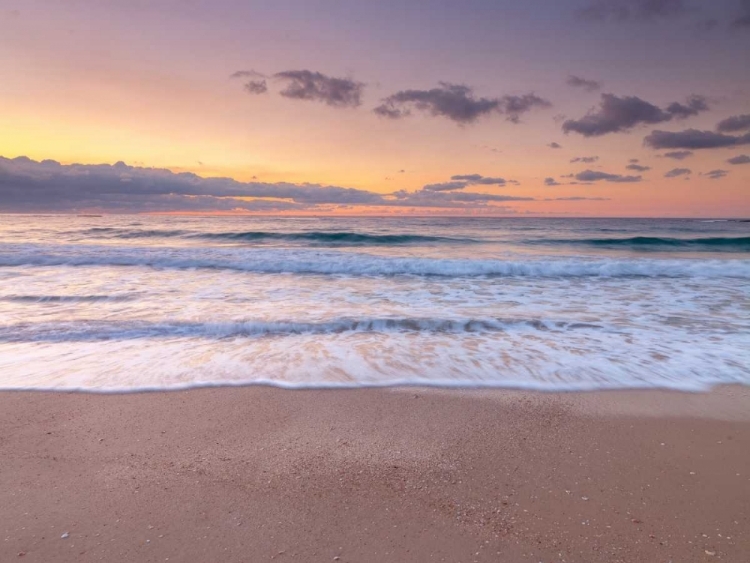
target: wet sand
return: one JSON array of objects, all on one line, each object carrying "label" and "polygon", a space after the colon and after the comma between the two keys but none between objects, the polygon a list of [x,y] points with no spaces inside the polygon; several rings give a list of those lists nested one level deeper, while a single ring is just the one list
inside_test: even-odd
[{"label": "wet sand", "polygon": [[707,561],[746,562],[750,553],[750,388],[724,387],[705,395],[648,391],[562,394],[414,389],[383,389],[296,391],[251,387],[124,395],[106,395],[0,392],[0,561],[251,562],[259,561],[424,562],[703,562]]}]

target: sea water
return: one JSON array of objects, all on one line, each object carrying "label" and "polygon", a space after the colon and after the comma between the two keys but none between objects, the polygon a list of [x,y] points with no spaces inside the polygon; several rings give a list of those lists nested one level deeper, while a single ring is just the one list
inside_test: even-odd
[{"label": "sea water", "polygon": [[563,390],[654,387],[699,390],[721,383],[750,384],[750,222],[683,219],[419,218],[350,218],[2,215],[0,219],[0,389],[74,389],[114,391],[264,383],[290,387],[376,386],[406,384]]}]

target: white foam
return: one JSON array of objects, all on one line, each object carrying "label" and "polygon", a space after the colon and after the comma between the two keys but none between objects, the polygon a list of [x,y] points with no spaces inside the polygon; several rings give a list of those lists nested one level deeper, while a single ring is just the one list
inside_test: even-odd
[{"label": "white foam", "polygon": [[401,275],[459,277],[493,276],[520,277],[676,277],[715,278],[719,277],[750,278],[750,260],[640,259],[535,257],[522,260],[490,260],[420,258],[399,256],[393,257],[342,251],[318,251],[310,249],[188,248],[118,247],[88,245],[71,245],[1,244],[0,249],[0,266],[142,266],[154,268],[185,269],[221,269],[270,274],[287,273],[298,274],[390,276]]},{"label": "white foam", "polygon": [[444,387],[489,387],[559,391],[634,388],[664,388],[694,391],[725,383],[750,384],[750,260],[660,256],[628,258],[621,254],[549,256],[459,251],[439,255],[403,249],[391,254],[291,248],[118,246],[108,245],[0,242],[0,385],[7,389],[84,390],[95,392],[120,392],[256,384],[293,388],[339,388],[408,385]]},{"label": "white foam", "polygon": [[339,318],[316,322],[290,321],[258,321],[254,320],[214,322],[181,321],[177,322],[119,321],[67,321],[35,323],[22,323],[0,326],[0,342],[54,342],[140,339],[177,337],[216,338],[309,335],[339,334],[347,332],[374,333],[409,332],[462,333],[479,334],[498,331],[526,329],[546,331],[558,331],[604,328],[597,324],[546,319],[456,318],[384,318]]}]

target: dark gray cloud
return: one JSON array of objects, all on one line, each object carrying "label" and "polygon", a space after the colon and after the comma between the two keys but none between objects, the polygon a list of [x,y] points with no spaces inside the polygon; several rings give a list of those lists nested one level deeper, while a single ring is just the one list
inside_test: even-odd
[{"label": "dark gray cloud", "polygon": [[262,94],[268,91],[267,79],[272,79],[284,84],[284,88],[278,93],[286,98],[321,102],[333,107],[357,107],[361,104],[361,100],[365,85],[352,79],[331,77],[319,72],[307,70],[292,70],[279,72],[269,76],[254,70],[239,70],[230,75],[230,79],[251,78],[243,87],[245,91],[251,94]]},{"label": "dark gray cloud", "polygon": [[593,80],[586,79],[575,75],[569,75],[566,80],[566,84],[570,86],[583,89],[589,92],[600,90],[602,86],[600,82]]},{"label": "dark gray cloud", "polygon": [[743,131],[750,129],[750,114],[742,114],[744,115],[733,116],[725,119],[719,122],[716,127],[717,131],[724,133],[731,133]]},{"label": "dark gray cloud", "polygon": [[563,185],[558,182],[552,177],[548,177],[544,179],[544,184],[547,186],[556,186]]},{"label": "dark gray cloud", "polygon": [[547,145],[550,148],[554,149],[558,149],[562,148],[562,146],[556,142],[552,142]]},{"label": "dark gray cloud", "polygon": [[244,84],[243,88],[250,94],[257,94],[255,95],[266,93],[268,89],[266,80],[251,80]]},{"label": "dark gray cloud", "polygon": [[687,118],[697,115],[701,112],[706,111],[710,109],[707,100],[704,96],[693,95],[688,97],[686,104],[684,104],[677,102],[673,102],[666,107],[667,112],[677,118]]},{"label": "dark gray cloud", "polygon": [[552,106],[551,102],[540,97],[532,93],[521,95],[506,95],[499,99],[501,112],[506,116],[506,119],[514,123],[518,123],[522,114],[526,113],[535,108],[547,108]]},{"label": "dark gray cloud", "polygon": [[112,212],[173,211],[210,211],[227,210],[258,211],[310,209],[320,205],[381,205],[386,202],[382,195],[362,190],[315,184],[240,182],[226,178],[203,178],[191,173],[176,173],[163,169],[133,167],[120,162],[114,164],[85,165],[79,164],[63,165],[51,160],[37,162],[24,157],[14,159],[0,158],[0,211],[55,212],[73,212],[90,209]]},{"label": "dark gray cloud", "polygon": [[465,174],[463,175],[456,175],[452,176],[449,182],[436,183],[423,186],[422,191],[429,192],[444,192],[461,190],[469,186],[482,185],[491,185],[504,186],[508,184],[519,184],[514,180],[509,180],[499,177],[488,177],[478,174]]},{"label": "dark gray cloud", "polygon": [[695,153],[691,152],[693,151],[684,150],[680,151],[676,151],[668,152],[660,156],[677,160],[683,160],[690,157]]},{"label": "dark gray cloud", "polygon": [[685,105],[675,102],[662,109],[635,96],[627,96],[619,97],[613,94],[601,94],[601,100],[598,110],[590,112],[582,118],[575,120],[566,120],[561,127],[565,133],[575,132],[587,137],[600,136],[611,133],[625,132],[639,125],[663,123],[676,118],[684,118],[709,109],[704,97],[698,96],[690,96]]},{"label": "dark gray cloud", "polygon": [[728,159],[727,162],[733,165],[737,165],[746,164],[750,163],[750,156],[746,155],[742,154],[744,155],[739,155]]},{"label": "dark gray cloud", "polygon": [[626,169],[631,170],[638,172],[643,172],[647,171],[651,169],[651,167],[638,164],[630,164],[626,166]]},{"label": "dark gray cloud", "polygon": [[602,22],[607,21],[619,22],[638,21],[651,21],[661,19],[669,19],[679,17],[687,13],[688,9],[683,0],[595,0],[577,11],[578,17],[585,20]]},{"label": "dark gray cloud", "polygon": [[467,174],[453,175],[448,182],[428,184],[416,191],[400,190],[391,194],[392,199],[387,205],[426,207],[440,207],[444,208],[453,207],[462,209],[474,206],[485,206],[496,203],[516,201],[535,201],[535,198],[531,197],[470,192],[462,191],[471,186],[491,185],[504,186],[511,184],[517,185],[518,181],[496,177],[491,177],[475,174]]},{"label": "dark gray cloud", "polygon": [[716,169],[701,175],[704,175],[711,179],[715,180],[720,179],[728,175],[729,172],[725,170],[720,169]]},{"label": "dark gray cloud", "polygon": [[428,90],[405,90],[397,92],[383,99],[381,105],[377,106],[373,111],[382,117],[398,119],[411,115],[412,108],[435,117],[444,117],[460,124],[469,124],[475,122],[478,118],[493,114],[503,114],[510,122],[518,122],[521,115],[535,108],[551,107],[551,103],[532,93],[519,96],[506,96],[495,98],[475,97],[472,87],[440,82],[439,87]]},{"label": "dark gray cloud", "polygon": [[677,177],[691,174],[693,172],[687,168],[675,168],[665,173],[663,177],[670,178]]},{"label": "dark gray cloud", "polygon": [[239,70],[230,75],[230,79],[251,78],[254,80],[250,80],[243,85],[245,91],[251,94],[262,94],[267,92],[268,88],[266,80],[267,76],[254,70]]},{"label": "dark gray cloud", "polygon": [[471,185],[504,185],[507,183],[517,183],[513,180],[509,180],[499,177],[486,177],[479,174],[468,174],[466,175],[455,175],[451,177],[451,180],[456,181],[464,181]]},{"label": "dark gray cloud", "polygon": [[364,84],[351,79],[330,77],[321,73],[308,70],[292,70],[275,73],[272,78],[286,83],[285,88],[280,91],[280,95],[292,99],[315,101],[321,102],[333,107],[356,107],[361,105],[361,98],[364,88]]},{"label": "dark gray cloud", "polygon": [[422,189],[425,191],[434,192],[438,192],[460,190],[466,188],[469,184],[463,181],[453,181],[451,182],[447,182],[431,184],[424,185]]},{"label": "dark gray cloud", "polygon": [[655,130],[649,135],[645,137],[644,144],[654,149],[685,149],[692,150],[729,147],[750,144],[750,133],[742,136],[733,136],[715,132],[692,129],[688,129],[678,132],[672,132],[659,130]]},{"label": "dark gray cloud", "polygon": [[575,163],[579,162],[584,163],[593,163],[599,160],[599,156],[592,156],[588,157],[576,157],[570,160],[570,163]]},{"label": "dark gray cloud", "polygon": [[576,174],[572,177],[581,182],[591,182],[604,181],[618,183],[627,183],[640,182],[643,178],[639,175],[637,176],[613,174],[600,171],[586,170]]}]

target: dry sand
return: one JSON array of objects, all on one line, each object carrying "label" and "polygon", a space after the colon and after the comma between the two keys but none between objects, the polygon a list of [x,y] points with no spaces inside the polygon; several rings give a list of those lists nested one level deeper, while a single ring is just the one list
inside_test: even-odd
[{"label": "dry sand", "polygon": [[728,387],[700,395],[660,392],[537,394],[496,391],[441,391],[418,389],[330,391],[293,391],[256,387],[123,395],[104,395],[0,392],[0,561],[216,562],[297,561],[386,562],[674,562],[750,562],[750,396],[748,388]]}]

